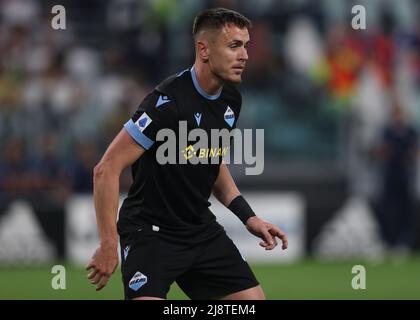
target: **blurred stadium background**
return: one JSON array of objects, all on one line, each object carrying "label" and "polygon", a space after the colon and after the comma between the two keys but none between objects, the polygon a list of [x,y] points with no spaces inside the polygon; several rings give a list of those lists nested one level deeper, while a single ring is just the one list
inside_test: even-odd
[{"label": "blurred stadium background", "polygon": [[[0,299],[122,299],[119,270],[104,291],[98,294],[87,280],[83,268],[98,243],[92,200],[92,170],[107,146],[147,93],[164,78],[192,65],[194,55],[191,27],[193,18],[200,9],[221,6],[237,10],[252,19],[250,58],[243,82],[240,87],[244,100],[239,127],[265,129],[265,171],[260,176],[246,176],[241,165],[229,166],[238,184],[258,213],[280,224],[290,236],[290,248],[287,253],[258,250],[258,241],[246,232],[237,220],[213,201],[214,210],[255,270],[270,299],[420,299],[419,268],[420,264],[419,209],[420,177],[416,169],[419,159],[415,132],[420,125],[420,2],[413,0],[325,0],[243,1],[167,0],[64,0],[56,1],[0,0]],[[67,290],[53,290],[51,269],[56,263],[67,266]],[[367,30],[353,30],[351,9],[356,3],[366,7]],[[53,30],[51,8],[58,3],[66,8],[66,30]],[[366,266],[366,290],[352,290],[352,265]],[[131,181],[128,170],[121,179],[123,197]],[[186,298],[175,285],[169,298]]]}]

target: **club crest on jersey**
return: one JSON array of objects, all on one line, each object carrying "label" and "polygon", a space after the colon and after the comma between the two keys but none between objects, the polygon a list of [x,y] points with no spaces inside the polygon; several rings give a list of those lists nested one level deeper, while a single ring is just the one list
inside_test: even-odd
[{"label": "club crest on jersey", "polygon": [[229,126],[232,128],[235,120],[235,115],[232,109],[228,106],[227,107],[226,111],[224,115],[224,119]]},{"label": "club crest on jersey", "polygon": [[143,113],[139,119],[135,122],[135,124],[140,131],[143,132],[152,121],[152,119],[145,113]]},{"label": "club crest on jersey", "polygon": [[140,289],[141,287],[147,283],[147,276],[138,271],[134,275],[129,282],[129,286],[132,290],[136,291]]},{"label": "club crest on jersey", "polygon": [[194,115],[198,126],[200,126],[201,119],[202,115],[202,113],[195,113]]}]

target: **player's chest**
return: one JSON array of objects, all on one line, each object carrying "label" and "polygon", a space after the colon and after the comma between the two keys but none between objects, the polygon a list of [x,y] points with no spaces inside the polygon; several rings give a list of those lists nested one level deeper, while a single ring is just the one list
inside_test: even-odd
[{"label": "player's chest", "polygon": [[195,129],[202,129],[209,133],[213,129],[226,129],[230,130],[234,128],[238,116],[235,111],[235,108],[227,103],[220,102],[216,103],[194,103],[192,100],[187,106],[180,111],[178,120],[186,122],[186,125],[189,131]]}]

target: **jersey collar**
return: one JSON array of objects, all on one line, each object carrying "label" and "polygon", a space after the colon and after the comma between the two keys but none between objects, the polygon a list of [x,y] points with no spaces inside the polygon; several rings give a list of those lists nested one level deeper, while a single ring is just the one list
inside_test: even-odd
[{"label": "jersey collar", "polygon": [[223,88],[219,88],[221,89],[215,95],[211,95],[205,92],[200,85],[197,78],[196,72],[194,66],[192,66],[190,70],[194,86],[200,95],[201,95],[205,98],[211,100],[215,100],[219,98],[221,94]]}]

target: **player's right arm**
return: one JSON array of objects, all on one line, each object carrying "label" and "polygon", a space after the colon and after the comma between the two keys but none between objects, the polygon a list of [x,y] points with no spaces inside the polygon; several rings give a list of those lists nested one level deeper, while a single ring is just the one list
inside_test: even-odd
[{"label": "player's right arm", "polygon": [[125,168],[131,165],[142,156],[144,152],[153,146],[158,131],[163,128],[173,127],[177,120],[177,110],[175,102],[169,97],[155,90],[144,99],[136,112],[113,141],[94,170],[94,200],[100,244],[87,267],[91,271],[88,276],[92,283],[97,285],[97,291],[103,288],[118,265],[118,236],[116,223],[119,198],[119,179],[122,172]]},{"label": "player's right arm", "polygon": [[132,164],[145,152],[144,148],[134,141],[125,128],[123,128],[110,145],[100,161],[94,169],[94,201],[100,244],[86,269],[91,271],[88,276],[93,285],[97,285],[96,290],[100,290],[104,287],[115,270],[119,262],[118,253],[118,236],[116,227],[116,223],[119,200],[119,179],[121,174],[124,169]]}]

